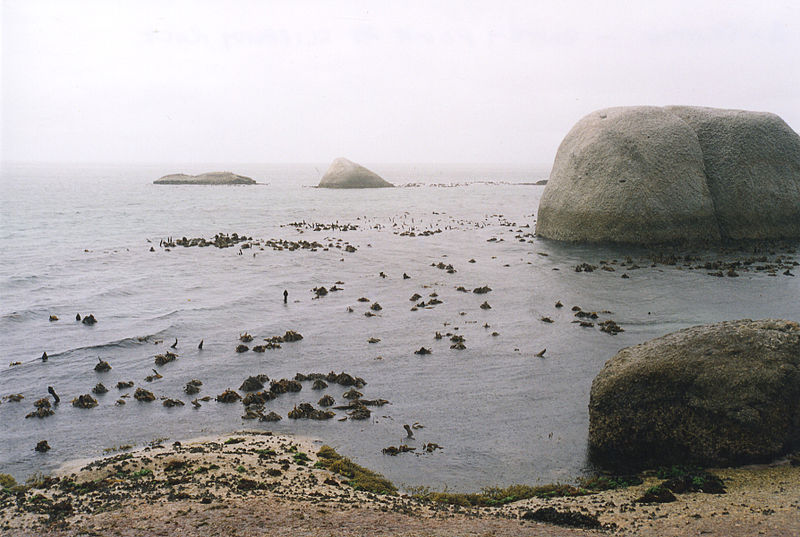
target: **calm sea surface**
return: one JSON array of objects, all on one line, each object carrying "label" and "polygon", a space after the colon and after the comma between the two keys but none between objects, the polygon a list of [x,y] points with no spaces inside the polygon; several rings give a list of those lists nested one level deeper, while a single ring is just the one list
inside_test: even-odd
[{"label": "calm sea surface", "polygon": [[[374,171],[403,188],[341,191],[314,188],[325,165],[71,166],[4,164],[0,186],[0,397],[20,393],[23,401],[0,401],[0,471],[22,479],[34,471],[46,472],[71,459],[103,455],[103,449],[127,444],[139,446],[158,438],[177,440],[247,428],[313,436],[400,484],[467,490],[493,485],[569,481],[590,470],[586,460],[589,388],[596,373],[619,349],[690,325],[738,318],[800,318],[800,278],[743,272],[738,278],[714,278],[702,271],[639,261],[640,269],[611,271],[575,272],[574,265],[643,257],[645,252],[564,245],[532,238],[541,187],[527,184],[547,177],[548,167],[374,165]],[[313,391],[310,384],[266,404],[285,418],[275,424],[242,420],[243,405],[216,403],[213,398],[227,388],[237,389],[246,376],[263,373],[274,379],[334,370],[365,378],[364,398],[390,400],[366,421],[315,421],[286,419],[293,406],[329,394],[341,405],[345,388],[332,384],[325,391]],[[260,241],[316,241],[324,247],[276,250],[256,243],[252,248],[162,248],[161,239],[235,233]],[[151,182],[165,173],[207,171],[226,168],[265,183],[255,186],[159,186]],[[289,330],[299,331],[305,339],[262,353],[234,351],[242,333],[253,335],[252,346]],[[615,336],[574,324],[574,304],[616,321],[625,331]],[[121,397],[134,391],[116,389],[116,382],[130,380],[162,397],[182,399],[187,406],[171,408]],[[421,423],[409,445],[438,444],[444,449],[424,454],[383,455],[380,449],[405,442],[403,424]],[[52,385],[63,400],[52,417],[24,419]],[[93,409],[76,409],[69,402],[101,382],[110,389]],[[191,378],[203,381],[200,395],[213,397],[195,409],[182,388]],[[177,360],[158,368],[153,360],[177,339]],[[312,288],[336,284],[343,289],[316,300]],[[433,294],[443,303],[411,312],[413,305]],[[466,350],[451,349],[447,332],[464,336]],[[99,322],[91,327],[75,321],[75,314],[93,314]],[[356,226],[317,231],[303,222]],[[112,364],[109,373],[94,372],[98,357]],[[44,455],[32,450],[44,438],[53,449]],[[374,317],[364,316],[375,301],[383,307]],[[486,284],[493,290],[485,295],[470,291]],[[155,366],[163,378],[145,382]],[[423,345],[433,351],[424,357],[413,353]],[[452,263],[454,274],[431,265]]]}]

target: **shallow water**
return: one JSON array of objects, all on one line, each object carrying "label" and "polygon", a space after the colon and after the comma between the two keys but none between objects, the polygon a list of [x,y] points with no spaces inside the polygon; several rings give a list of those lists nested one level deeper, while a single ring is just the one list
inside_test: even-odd
[{"label": "shallow water", "polygon": [[[737,318],[800,318],[800,282],[789,276],[742,272],[738,278],[713,278],[704,271],[664,265],[627,271],[576,273],[575,264],[644,255],[644,251],[567,245],[532,238],[541,186],[521,185],[546,177],[547,167],[453,166],[373,166],[374,170],[396,184],[422,183],[414,187],[341,191],[313,188],[324,165],[242,165],[231,170],[270,184],[244,187],[152,185],[152,179],[173,171],[200,172],[230,166],[52,166],[4,165],[2,182],[0,354],[0,397],[20,392],[26,399],[0,404],[0,470],[22,478],[34,471],[49,471],[66,460],[101,455],[104,448],[168,438],[175,440],[248,428],[315,436],[398,483],[470,491],[486,485],[567,481],[586,472],[587,405],[591,380],[618,349],[691,325]],[[366,421],[324,422],[286,419],[293,405],[331,393],[340,405],[345,388],[334,385],[319,393],[306,382],[301,392],[283,395],[266,405],[285,417],[276,424],[242,420],[243,405],[208,402],[198,409],[135,402],[116,407],[118,380],[130,380],[158,395],[190,401],[181,388],[193,377],[203,381],[200,397],[236,388],[251,374],[264,373],[274,379],[335,369],[365,378],[364,397],[390,400]],[[213,237],[217,232],[243,234],[260,240],[283,239],[356,246],[352,254],[340,248],[289,250],[179,247],[166,251],[158,242],[169,237]],[[234,350],[245,331],[260,339],[297,329],[305,339],[262,354]],[[403,424],[422,423],[409,446],[433,442],[445,448],[430,454],[385,456],[380,449],[404,442]],[[615,320],[626,331],[614,336],[573,324],[573,304]],[[54,416],[45,419],[23,418],[51,384],[63,399]],[[110,389],[92,410],[73,408],[70,399],[89,391],[99,381]],[[157,368],[164,378],[146,383],[154,358],[178,338],[178,360]],[[288,223],[301,222],[356,224],[358,230],[301,231]],[[414,312],[409,297],[418,292],[426,301],[434,291],[444,303]],[[435,331],[463,334],[467,349],[451,350],[449,339],[434,340]],[[312,288],[339,281],[344,289],[315,300]],[[74,320],[75,314],[93,313],[99,322],[90,328]],[[33,445],[46,438],[53,449],[45,455],[34,452]],[[110,373],[92,370],[99,357],[111,363]],[[363,315],[375,300],[384,308],[374,318]],[[493,290],[483,295],[456,291],[485,285]],[[455,266],[454,275],[430,265],[441,261]],[[408,231],[442,230],[428,236],[401,236]],[[424,357],[413,353],[423,345],[434,352]],[[289,290],[289,304],[283,305],[282,290]]]}]

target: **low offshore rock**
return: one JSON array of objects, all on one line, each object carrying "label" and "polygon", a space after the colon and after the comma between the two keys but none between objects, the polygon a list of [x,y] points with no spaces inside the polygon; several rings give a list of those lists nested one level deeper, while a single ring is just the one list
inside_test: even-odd
[{"label": "low offshore rock", "polygon": [[591,457],[601,465],[626,470],[680,464],[695,464],[703,466],[732,465],[768,461],[800,447],[800,325],[789,320],[729,321],[684,329],[622,350],[607,362],[592,384],[589,408],[589,444]]},{"label": "low offshore rock", "polygon": [[154,181],[154,184],[169,185],[243,185],[256,184],[256,181],[248,177],[239,175],[229,172],[208,172],[197,175],[177,174],[172,174],[166,175]]},{"label": "low offshore rock", "polygon": [[92,390],[93,393],[99,395],[103,394],[108,392],[108,389],[101,383],[97,383],[95,387]]},{"label": "low offshore rock", "polygon": [[34,449],[35,451],[39,452],[44,453],[50,450],[51,448],[48,443],[47,440],[42,440],[37,443],[37,444]]},{"label": "low offshore rock", "polygon": [[94,370],[98,372],[106,372],[111,370],[112,369],[109,363],[108,362],[98,358],[99,362],[95,365]]}]

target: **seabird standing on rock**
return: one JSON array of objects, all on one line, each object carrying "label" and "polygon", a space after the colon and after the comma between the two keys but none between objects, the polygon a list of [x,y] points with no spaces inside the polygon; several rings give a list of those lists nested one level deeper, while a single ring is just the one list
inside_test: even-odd
[{"label": "seabird standing on rock", "polygon": [[52,395],[54,399],[54,403],[57,404],[60,402],[60,398],[56,393],[53,387],[52,386],[48,386],[47,391]]}]

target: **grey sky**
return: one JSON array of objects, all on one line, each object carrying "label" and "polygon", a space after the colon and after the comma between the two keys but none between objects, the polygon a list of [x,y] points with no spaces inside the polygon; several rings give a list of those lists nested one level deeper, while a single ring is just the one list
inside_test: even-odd
[{"label": "grey sky", "polygon": [[361,162],[474,162],[549,163],[568,129],[586,113],[608,106],[686,104],[777,112],[796,132],[800,127],[800,2],[671,1],[413,2],[78,1],[2,0],[2,156],[3,160],[128,162],[325,162],[342,155]]}]

